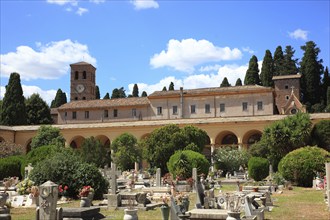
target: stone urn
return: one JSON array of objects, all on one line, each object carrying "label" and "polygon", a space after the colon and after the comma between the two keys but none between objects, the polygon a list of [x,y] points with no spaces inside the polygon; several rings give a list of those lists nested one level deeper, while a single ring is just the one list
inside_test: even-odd
[{"label": "stone urn", "polygon": [[89,197],[81,197],[80,203],[80,207],[90,207],[91,205],[91,199],[90,201]]},{"label": "stone urn", "polygon": [[123,219],[124,220],[138,220],[137,209],[124,209],[124,214],[125,212]]},{"label": "stone urn", "polygon": [[0,208],[5,206],[7,199],[9,195],[6,193],[0,193]]},{"label": "stone urn", "polygon": [[228,215],[226,219],[227,220],[240,220],[240,218],[241,220],[240,215],[242,213],[233,211],[228,211],[227,213]]}]

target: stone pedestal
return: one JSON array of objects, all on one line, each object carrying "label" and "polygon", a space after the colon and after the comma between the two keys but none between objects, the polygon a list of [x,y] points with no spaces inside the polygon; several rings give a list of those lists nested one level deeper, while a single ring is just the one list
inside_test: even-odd
[{"label": "stone pedestal", "polygon": [[108,208],[116,208],[121,206],[121,195],[119,194],[107,194],[108,202]]}]

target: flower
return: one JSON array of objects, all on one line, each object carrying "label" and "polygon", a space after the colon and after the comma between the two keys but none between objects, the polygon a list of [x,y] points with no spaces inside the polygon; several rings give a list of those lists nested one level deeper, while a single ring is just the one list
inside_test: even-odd
[{"label": "flower", "polygon": [[66,185],[62,186],[64,185],[59,185],[58,189],[59,193],[59,195],[63,196],[67,196],[68,195],[68,191],[69,187]]},{"label": "flower", "polygon": [[86,197],[88,196],[90,192],[94,192],[94,189],[90,186],[83,186],[83,187],[79,192],[79,196],[82,197]]},{"label": "flower", "polygon": [[163,195],[162,198],[163,205],[168,206],[168,197],[165,195]]}]

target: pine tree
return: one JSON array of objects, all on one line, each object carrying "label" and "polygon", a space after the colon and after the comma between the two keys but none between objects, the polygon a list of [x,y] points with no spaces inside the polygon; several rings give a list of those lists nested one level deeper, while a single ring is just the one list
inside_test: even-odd
[{"label": "pine tree", "polygon": [[132,95],[134,97],[139,97],[139,92],[138,85],[136,84],[134,84]]},{"label": "pine tree", "polygon": [[254,55],[253,55],[249,62],[249,66],[245,76],[244,83],[246,85],[260,85],[259,71],[258,66],[258,61],[256,56]]},{"label": "pine tree", "polygon": [[104,95],[103,99],[110,99],[110,96],[108,92],[107,92],[105,96]]},{"label": "pine tree", "polygon": [[278,46],[275,51],[273,61],[274,65],[274,69],[273,76],[277,76],[282,75],[283,69],[284,57],[283,53],[282,48],[281,46]]},{"label": "pine tree", "polygon": [[6,125],[12,126],[15,125],[26,125],[27,123],[27,117],[25,105],[25,99],[23,95],[23,91],[21,86],[20,75],[17,73],[12,73],[10,76],[8,84],[6,87],[6,91],[3,100],[2,108],[3,107],[1,118],[1,124]]},{"label": "pine tree", "polygon": [[66,103],[67,103],[66,93],[65,95],[64,91],[63,93],[61,89],[58,89],[54,100],[52,100],[51,104],[51,108],[56,108]]},{"label": "pine tree", "polygon": [[282,72],[283,71],[281,75],[294,75],[298,73],[298,69],[296,63],[297,65],[297,59],[293,59],[295,51],[291,46],[286,46],[285,52],[284,53],[283,68]]},{"label": "pine tree", "polygon": [[221,84],[220,83],[220,87],[230,87],[231,85],[228,81],[227,77],[224,77],[224,78]]},{"label": "pine tree", "polygon": [[273,82],[272,78],[273,76],[273,72],[274,66],[271,52],[269,51],[271,50],[266,50],[265,55],[264,57],[262,66],[260,75],[261,85],[269,87],[273,86]]},{"label": "pine tree", "polygon": [[141,95],[141,97],[147,97],[147,92],[145,91],[143,91]]},{"label": "pine tree", "polygon": [[96,86],[95,91],[95,95],[96,97],[94,98],[99,99],[100,99],[100,91],[98,86]]},{"label": "pine tree", "polygon": [[301,88],[303,96],[303,101],[307,106],[307,108],[317,103],[320,103],[321,99],[321,85],[320,79],[323,69],[322,60],[318,60],[318,55],[320,50],[313,41],[310,41],[300,48],[304,51],[304,54],[302,60],[300,63],[300,71],[302,75],[301,80]]},{"label": "pine tree", "polygon": [[32,94],[26,101],[27,122],[30,125],[51,124],[52,122],[52,117],[51,119],[50,109],[46,102],[41,98],[39,94]]},{"label": "pine tree", "polygon": [[169,90],[168,88],[169,91],[174,90],[174,83],[172,81],[169,86]]},{"label": "pine tree", "polygon": [[235,86],[242,86],[242,82],[240,78],[239,77],[236,81]]}]

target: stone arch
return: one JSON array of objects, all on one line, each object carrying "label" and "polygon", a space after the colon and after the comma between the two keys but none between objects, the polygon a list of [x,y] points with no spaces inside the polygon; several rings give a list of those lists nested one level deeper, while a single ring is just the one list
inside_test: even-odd
[{"label": "stone arch", "polygon": [[260,141],[262,134],[262,132],[258,130],[251,130],[246,133],[245,134],[243,137],[242,144],[243,142],[243,147],[247,149],[253,144],[259,141]]},{"label": "stone arch", "polygon": [[202,152],[205,157],[210,161],[211,161],[212,153],[211,144],[211,140],[209,136],[207,135],[206,145],[204,146],[203,151],[204,152]]},{"label": "stone arch", "polygon": [[110,148],[111,141],[110,140],[107,136],[103,135],[99,135],[95,137],[97,140],[100,140],[101,144],[107,148]]},{"label": "stone arch", "polygon": [[5,142],[5,140],[1,135],[0,137],[0,143],[3,142]]},{"label": "stone arch", "polygon": [[72,148],[76,149],[81,147],[83,142],[85,139],[83,136],[78,135],[78,136],[73,137],[71,141],[70,142],[69,146]]},{"label": "stone arch", "polygon": [[228,146],[238,146],[238,139],[236,134],[230,131],[222,131],[224,132],[219,133],[216,138],[215,140],[215,144],[217,147]]}]

